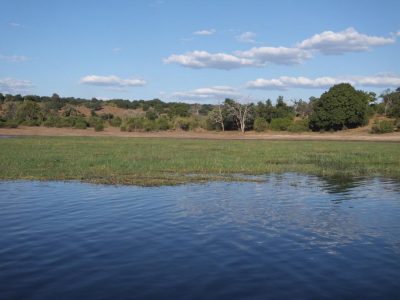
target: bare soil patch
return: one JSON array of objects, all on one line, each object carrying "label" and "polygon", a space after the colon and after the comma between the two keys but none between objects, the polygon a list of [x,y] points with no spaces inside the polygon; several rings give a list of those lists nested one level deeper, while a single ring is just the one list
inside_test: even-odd
[{"label": "bare soil patch", "polygon": [[247,132],[244,134],[237,132],[210,132],[206,131],[194,132],[177,131],[155,132],[121,132],[119,128],[107,127],[103,132],[95,132],[92,128],[84,129],[61,128],[31,127],[21,126],[15,129],[5,128],[0,128],[0,135],[5,136],[96,136],[100,137],[103,136],[143,138],[167,138],[190,139],[206,139],[229,140],[310,140],[343,141],[381,141],[400,142],[400,132],[378,135],[371,134],[365,129],[348,130],[340,132],[330,133],[315,133],[311,132],[303,133],[273,132],[258,133],[254,132]]}]

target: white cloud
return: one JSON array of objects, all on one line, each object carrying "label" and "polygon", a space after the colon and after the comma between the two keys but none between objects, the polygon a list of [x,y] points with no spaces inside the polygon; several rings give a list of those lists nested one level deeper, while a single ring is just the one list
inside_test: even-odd
[{"label": "white cloud", "polygon": [[180,55],[174,54],[163,60],[166,64],[176,63],[182,66],[196,69],[205,68],[211,68],[228,70],[231,69],[247,67],[262,67],[269,63],[290,65],[293,64],[299,64],[311,57],[311,53],[305,50],[293,48],[279,47],[256,47],[246,51],[237,51],[232,54],[228,53],[210,53],[206,51],[197,51],[189,52]]},{"label": "white cloud", "polygon": [[[264,67],[270,63],[287,65],[300,64],[306,60],[312,58],[315,52],[319,52],[326,55],[333,54],[341,54],[347,52],[354,52],[365,51],[375,46],[379,46],[394,43],[397,38],[393,36],[390,38],[375,36],[371,36],[359,33],[352,27],[340,32],[325,31],[315,35],[297,44],[293,47],[254,47],[248,50],[242,51],[235,51],[231,53],[210,53],[206,51],[194,51],[183,54],[173,54],[163,61],[168,64],[173,63],[181,64],[181,66],[200,69],[201,68],[230,69],[248,67]],[[250,32],[246,32],[239,36],[243,36],[243,41],[249,42],[253,40],[254,34]]]},{"label": "white cloud", "polygon": [[383,75],[365,76],[354,76],[332,77],[329,76],[312,79],[305,77],[295,77],[283,76],[271,79],[267,79],[259,78],[253,81],[249,81],[245,86],[249,89],[256,89],[279,90],[286,90],[292,88],[328,88],[333,85],[345,82],[357,86],[380,87],[396,87],[400,86],[400,76],[391,74],[381,74]]},{"label": "white cloud", "polygon": [[118,76],[113,75],[107,76],[89,75],[82,78],[81,77],[80,83],[90,85],[102,86],[111,87],[129,87],[144,86],[146,83],[146,81],[142,79],[137,78],[133,78],[123,79],[118,77]]},{"label": "white cloud", "polygon": [[175,63],[179,64],[185,67],[200,69],[201,68],[206,68],[225,69],[225,70],[243,67],[253,66],[257,66],[256,62],[252,60],[244,58],[240,58],[234,55],[225,53],[211,53],[204,51],[194,51],[179,55],[174,54],[164,60],[164,63],[168,64]]},{"label": "white cloud", "polygon": [[122,48],[116,47],[111,50],[115,53],[118,53],[122,51]]},{"label": "white cloud", "polygon": [[231,97],[237,97],[241,95],[235,88],[228,86],[215,86],[213,87],[208,87],[195,89],[190,91],[182,92],[176,92],[172,94],[172,97],[181,100],[195,100],[199,101],[210,100],[219,100]]},{"label": "white cloud", "polygon": [[353,52],[366,51],[375,46],[380,46],[395,43],[395,38],[390,38],[375,36],[371,36],[359,33],[353,28],[348,28],[345,30],[340,32],[326,31],[315,35],[297,44],[297,47],[303,49],[317,50],[324,54],[330,55],[335,54],[342,54],[346,52]]},{"label": "white cloud", "polygon": [[12,55],[8,56],[0,54],[0,61],[13,62],[22,62],[28,60],[28,57],[24,56],[16,55]]},{"label": "white cloud", "polygon": [[300,64],[305,60],[311,58],[312,55],[309,51],[296,48],[278,47],[254,47],[249,50],[245,51],[238,51],[234,53],[239,57],[250,59],[259,65],[265,65],[266,63],[283,64],[289,65],[292,64]]},{"label": "white cloud", "polygon": [[255,37],[257,36],[256,33],[248,31],[247,32],[243,32],[243,33],[235,37],[238,42],[247,43],[255,43]]},{"label": "white cloud", "polygon": [[33,85],[31,81],[27,80],[23,80],[11,78],[5,78],[1,79],[0,77],[0,92],[4,94],[12,94],[29,92],[33,87]]},{"label": "white cloud", "polygon": [[14,22],[10,22],[9,25],[13,27],[22,27],[22,25],[18,23]]},{"label": "white cloud", "polygon": [[205,36],[208,35],[212,35],[217,31],[214,29],[204,29],[206,30],[201,30],[193,32],[194,35],[201,35]]}]

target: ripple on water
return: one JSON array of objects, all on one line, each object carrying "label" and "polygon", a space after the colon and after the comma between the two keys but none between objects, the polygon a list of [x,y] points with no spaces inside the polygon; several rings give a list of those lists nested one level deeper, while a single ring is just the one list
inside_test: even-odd
[{"label": "ripple on water", "polygon": [[400,220],[400,185],[396,181],[379,178],[370,179],[356,178],[348,181],[295,174],[267,176],[264,183],[213,183],[151,188],[95,185],[78,183],[14,181],[0,182],[0,295],[5,299],[69,299],[73,298],[104,299],[114,298],[159,299],[262,299],[357,298],[392,299],[400,297]]}]

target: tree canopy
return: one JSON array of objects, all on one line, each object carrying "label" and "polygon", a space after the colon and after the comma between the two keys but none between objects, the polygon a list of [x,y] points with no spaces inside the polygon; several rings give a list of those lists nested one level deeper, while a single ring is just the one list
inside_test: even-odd
[{"label": "tree canopy", "polygon": [[349,83],[342,83],[332,86],[327,92],[323,93],[318,100],[314,101],[313,112],[310,117],[310,128],[315,131],[322,130],[341,130],[345,128],[355,128],[360,126],[366,124],[368,115],[368,105],[370,101],[370,97],[364,92],[355,90]]}]

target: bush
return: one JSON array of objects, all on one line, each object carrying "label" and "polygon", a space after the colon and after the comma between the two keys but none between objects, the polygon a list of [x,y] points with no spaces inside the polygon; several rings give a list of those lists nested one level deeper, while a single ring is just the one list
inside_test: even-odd
[{"label": "bush", "polygon": [[394,128],[394,123],[393,121],[385,120],[376,120],[373,125],[371,129],[371,133],[375,134],[379,134],[390,133],[394,131],[395,127]]},{"label": "bush", "polygon": [[125,125],[128,132],[136,131],[140,131],[144,129],[145,125],[145,119],[142,117],[138,117],[140,118],[131,118],[127,120]]},{"label": "bush", "polygon": [[286,131],[288,128],[292,123],[292,119],[288,118],[275,118],[277,119],[272,119],[272,120],[270,124],[270,128],[271,130],[280,131]]},{"label": "bush", "polygon": [[17,128],[19,124],[18,121],[14,120],[0,120],[0,128]]},{"label": "bush", "polygon": [[297,120],[292,123],[287,129],[290,132],[304,132],[309,131],[309,124],[308,119],[300,119],[302,120]]},{"label": "bush", "polygon": [[76,108],[71,105],[67,105],[63,110],[61,114],[64,117],[71,117],[82,116],[82,112],[81,114]]},{"label": "bush", "polygon": [[74,120],[72,118],[68,117],[63,117],[61,118],[56,118],[56,120],[55,127],[59,128],[68,127],[73,127],[74,123]]},{"label": "bush", "polygon": [[110,118],[109,122],[111,126],[116,127],[120,127],[122,123],[122,121],[120,117],[116,117],[111,119]]},{"label": "bush", "polygon": [[153,121],[157,119],[158,118],[158,114],[153,110],[148,110],[146,113],[146,117],[148,120],[152,120]]},{"label": "bush", "polygon": [[104,125],[102,123],[98,123],[94,125],[94,128],[96,132],[103,131],[104,129]]},{"label": "bush", "polygon": [[121,125],[120,129],[122,133],[123,132],[126,132],[127,131],[127,127],[125,125]]},{"label": "bush", "polygon": [[87,127],[87,123],[86,121],[82,119],[79,119],[75,121],[74,126],[73,128],[78,129],[86,129]]},{"label": "bush", "polygon": [[102,114],[101,113],[100,118],[106,121],[109,121],[113,119],[114,117],[114,115],[110,113],[105,113],[107,114]]},{"label": "bush", "polygon": [[261,132],[265,131],[268,127],[268,123],[267,122],[264,118],[260,117],[257,117],[254,121],[253,125],[253,129],[257,132]]},{"label": "bush", "polygon": [[23,121],[21,124],[21,125],[28,126],[40,126],[41,124],[42,123],[38,120],[25,120],[27,121]]},{"label": "bush", "polygon": [[175,129],[180,129],[186,131],[193,130],[199,127],[199,123],[196,119],[188,117],[180,117],[176,118],[174,123],[175,127]]},{"label": "bush", "polygon": [[91,116],[89,119],[89,125],[90,127],[94,127],[98,124],[104,124],[104,121],[100,118],[96,116]]},{"label": "bush", "polygon": [[43,123],[44,126],[49,127],[56,127],[57,125],[60,121],[60,117],[54,116],[50,116],[50,117],[46,119]]},{"label": "bush", "polygon": [[170,129],[171,127],[171,125],[167,117],[161,117],[157,119],[156,118],[155,125],[156,130],[161,130],[161,131]]}]

